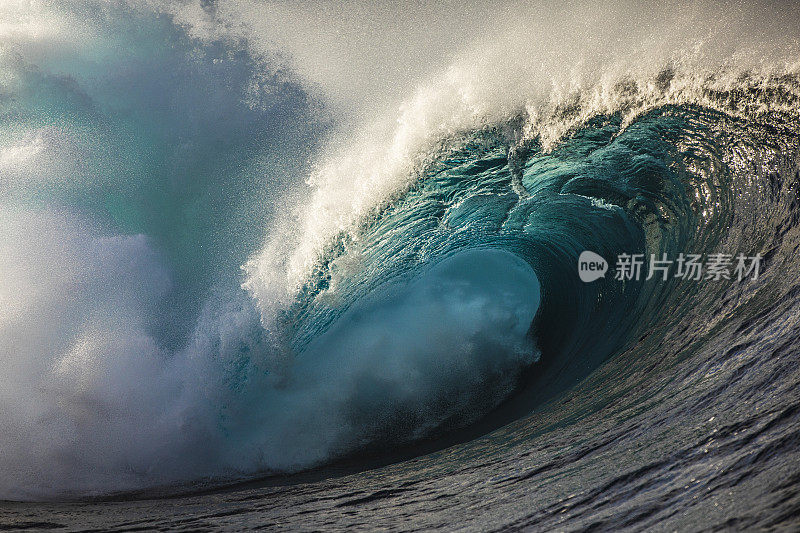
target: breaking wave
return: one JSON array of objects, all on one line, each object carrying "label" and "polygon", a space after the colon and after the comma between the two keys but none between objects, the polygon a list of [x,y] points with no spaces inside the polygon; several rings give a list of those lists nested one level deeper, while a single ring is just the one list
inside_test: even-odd
[{"label": "breaking wave", "polygon": [[[492,430],[497,438],[482,447],[484,460],[501,464],[520,442],[535,450],[557,441],[577,462],[598,447],[621,453],[646,441],[653,462],[678,457],[674,469],[692,470],[708,485],[732,470],[769,472],[798,461],[797,335],[800,228],[800,59],[790,30],[772,29],[772,46],[742,40],[768,22],[754,14],[745,25],[690,8],[618,38],[631,17],[616,3],[592,18],[581,6],[507,12],[502,10],[484,23],[461,21],[475,35],[458,37],[434,74],[401,57],[414,79],[397,84],[406,93],[380,97],[368,82],[354,87],[364,115],[353,114],[344,82],[313,60],[293,35],[304,18],[331,14],[306,5],[296,13],[243,2],[109,3],[87,1],[35,8],[23,1],[0,8],[0,244],[0,427],[0,496],[9,499],[60,498],[231,481],[309,469],[367,450],[380,452],[465,431],[472,446]],[[757,280],[579,280],[576,259],[586,249],[612,260],[620,254],[741,253],[765,258]],[[712,431],[716,437],[703,445],[724,469],[711,471],[690,433]],[[342,53],[363,67],[376,62],[345,33]],[[363,8],[374,32],[392,35],[390,14]],[[451,31],[446,24],[430,24],[431,42]],[[693,32],[672,32],[677,20],[686,22]],[[601,478],[614,468],[588,465]],[[764,452],[742,465],[741,454]]]}]

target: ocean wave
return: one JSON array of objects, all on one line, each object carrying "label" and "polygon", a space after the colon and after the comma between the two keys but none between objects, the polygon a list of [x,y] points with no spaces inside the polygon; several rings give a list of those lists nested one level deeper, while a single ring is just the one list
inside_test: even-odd
[{"label": "ocean wave", "polygon": [[[474,467],[495,484],[560,495],[566,519],[588,525],[590,500],[603,512],[621,504],[611,496],[616,487],[638,487],[629,500],[646,506],[681,486],[717,488],[739,474],[744,492],[756,475],[772,479],[797,462],[796,294],[800,165],[800,54],[780,36],[774,46],[732,40],[746,25],[688,9],[678,19],[696,21],[691,31],[672,36],[670,19],[607,43],[629,20],[622,3],[608,6],[609,27],[578,28],[561,42],[553,38],[584,11],[571,8],[551,21],[518,5],[515,20],[502,11],[474,48],[460,43],[455,58],[394,101],[363,85],[358,98],[371,98],[368,117],[356,126],[319,101],[322,93],[346,110],[337,80],[301,52],[291,33],[269,31],[245,15],[260,8],[251,2],[105,3],[75,1],[36,10],[13,2],[0,10],[0,188],[6,196],[0,211],[0,354],[5,365],[0,377],[0,497],[11,499],[80,497],[168,486],[170,492],[304,470],[367,452],[381,453],[459,435],[447,458],[421,457],[421,473],[470,462],[475,450],[497,473]],[[676,258],[679,254],[763,256],[758,279],[580,280],[577,257],[587,249],[612,262],[622,254]],[[560,525],[557,509],[543,505],[510,525]],[[265,18],[300,25],[294,14],[272,5]],[[608,485],[589,496],[576,485],[590,477]],[[628,457],[630,479],[614,478],[620,457]],[[379,30],[389,23],[385,14],[366,10]],[[273,47],[295,51],[296,57],[283,60]]]}]

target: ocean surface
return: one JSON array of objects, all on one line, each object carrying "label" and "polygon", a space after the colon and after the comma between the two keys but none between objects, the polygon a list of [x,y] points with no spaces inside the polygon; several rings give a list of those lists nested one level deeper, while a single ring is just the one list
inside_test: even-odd
[{"label": "ocean surface", "polygon": [[[200,1],[9,1],[0,10],[0,530],[296,530],[788,531],[800,529],[800,4],[719,4],[612,2],[600,9],[580,3],[421,5],[412,10],[387,5]],[[583,282],[578,256],[594,251],[606,264],[605,276]],[[641,276],[619,270],[625,258],[642,257]],[[680,272],[690,255],[705,269],[695,277]],[[714,275],[713,258],[727,261],[723,274]],[[668,266],[652,270],[650,256]]]}]

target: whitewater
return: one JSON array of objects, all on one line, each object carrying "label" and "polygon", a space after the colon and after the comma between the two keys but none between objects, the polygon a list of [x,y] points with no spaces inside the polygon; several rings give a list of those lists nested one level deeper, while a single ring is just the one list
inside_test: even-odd
[{"label": "whitewater", "polygon": [[[800,5],[783,2],[603,2],[385,4],[236,0],[5,0],[0,10],[0,529],[273,529],[662,530],[792,530],[800,514],[800,283]],[[665,255],[722,253],[763,257],[759,276],[742,279],[614,279],[613,262],[620,254]],[[612,263],[609,275],[587,284],[578,276],[578,256],[589,249]]]}]

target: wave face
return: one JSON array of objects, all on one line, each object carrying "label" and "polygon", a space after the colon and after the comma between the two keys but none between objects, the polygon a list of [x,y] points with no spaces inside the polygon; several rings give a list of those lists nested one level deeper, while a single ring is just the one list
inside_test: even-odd
[{"label": "wave face", "polygon": [[[298,5],[298,13],[243,2],[182,4],[68,2],[37,7],[13,2],[0,10],[0,187],[5,196],[0,211],[0,358],[0,498],[19,500],[78,498],[136,491],[170,493],[320,467],[341,459],[407,454],[379,470],[307,483],[303,489],[247,488],[227,496],[192,496],[201,512],[238,505],[224,516],[262,516],[286,524],[390,525],[380,510],[391,506],[423,528],[464,522],[470,528],[614,529],[707,524],[726,528],[787,527],[797,518],[800,455],[800,368],[797,357],[800,278],[800,55],[776,35],[777,51],[745,41],[750,56],[732,47],[730,37],[757,33],[759,18],[743,29],[702,13],[683,13],[706,40],[673,34],[675,18],[648,29],[665,40],[590,44],[628,24],[622,2],[599,15],[620,25],[575,32],[555,47],[545,37],[588,13],[575,5],[550,20],[516,5],[516,19],[497,13],[506,41],[479,38],[475,49],[461,43],[446,73],[426,78],[400,106],[371,97],[368,121],[355,126],[335,75],[321,73],[289,31],[318,8]],[[682,254],[763,256],[757,280],[613,279],[613,261],[622,253],[677,257]],[[611,261],[612,272],[592,283],[581,282],[576,265],[584,249]],[[41,508],[42,517],[87,524],[93,510]],[[240,506],[254,493],[278,501],[267,508]],[[379,28],[394,16],[364,8],[364,15]],[[530,27],[542,33],[537,47],[519,44]],[[253,12],[290,30],[258,27]],[[360,510],[356,518],[335,510],[345,504]],[[141,506],[125,504],[121,515],[143,513]],[[356,90],[365,99],[374,88],[365,83]],[[437,25],[425,26],[437,42]],[[295,56],[284,64],[280,49]]]}]

